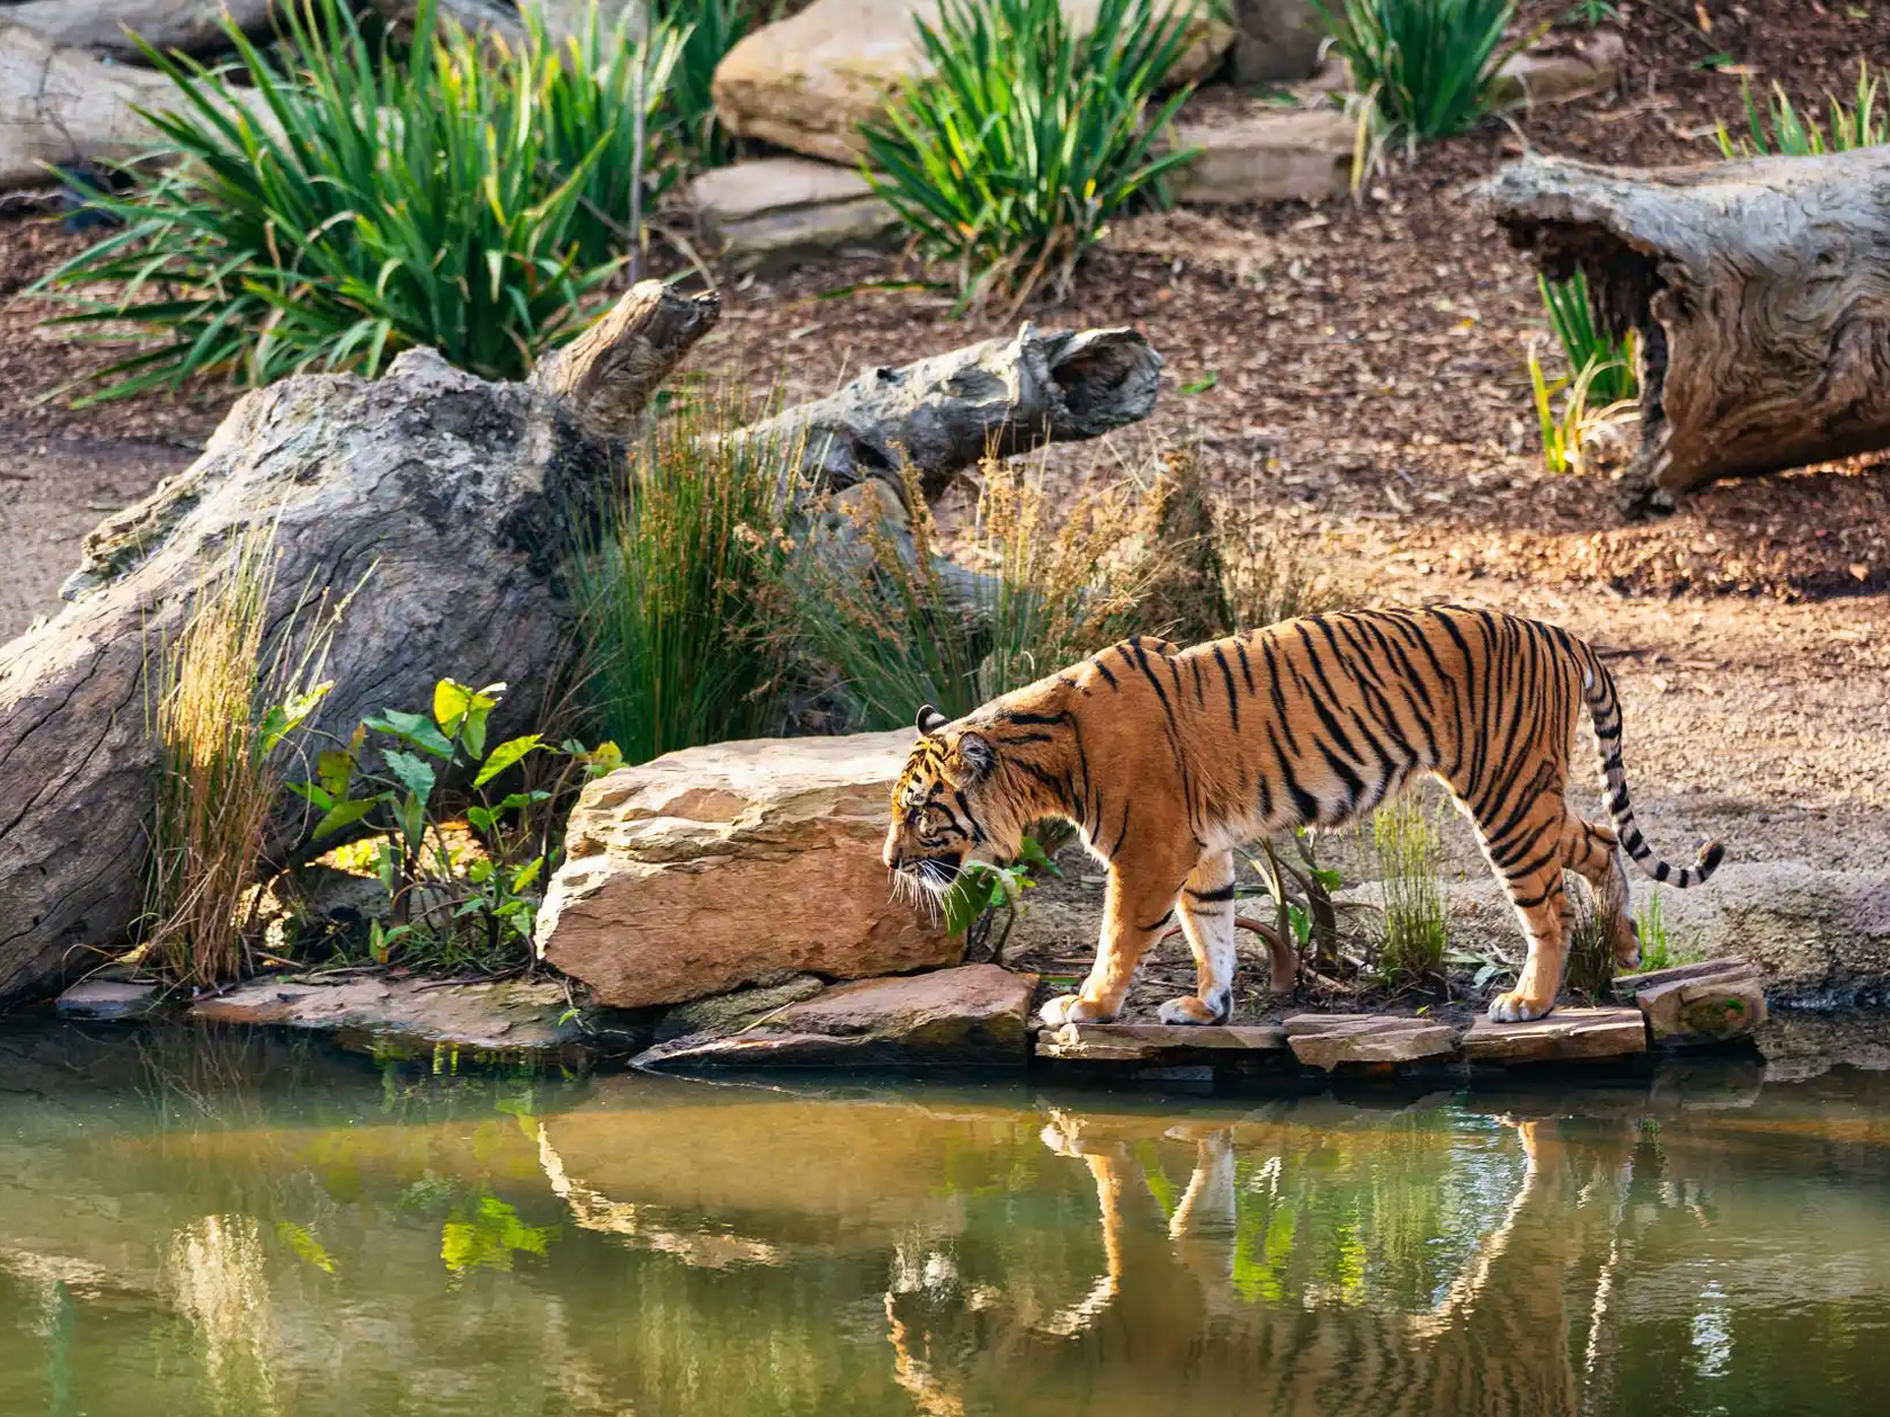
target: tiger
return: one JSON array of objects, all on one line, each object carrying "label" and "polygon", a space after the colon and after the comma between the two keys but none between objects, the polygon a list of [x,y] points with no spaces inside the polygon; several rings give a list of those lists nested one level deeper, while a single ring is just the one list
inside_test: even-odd
[{"label": "tiger", "polygon": [[[1494,1022],[1532,1021],[1551,1013],[1562,984],[1573,911],[1562,873],[1572,869],[1590,883],[1603,936],[1619,968],[1634,969],[1641,955],[1622,851],[1651,879],[1683,890],[1707,881],[1724,855],[1718,840],[1703,845],[1692,867],[1676,868],[1657,857],[1635,824],[1621,755],[1622,710],[1613,677],[1592,646],[1550,623],[1457,604],[1312,615],[1182,649],[1161,639],[1136,635],[950,722],[929,703],[917,712],[918,739],[893,787],[882,861],[895,878],[942,897],[970,863],[1010,864],[1035,822],[1063,817],[1106,870],[1106,900],[1095,962],[1077,992],[1049,999],[1038,1015],[1049,1026],[1116,1019],[1144,954],[1177,917],[1195,960],[1197,990],[1160,1005],[1165,1024],[1222,1024],[1231,1016],[1235,970],[1236,848],[1288,828],[1330,829],[1363,817],[1426,777],[1440,779],[1474,827],[1485,858],[1513,904],[1528,946],[1515,987],[1494,995],[1487,1012]],[[1569,758],[1584,707],[1596,736],[1612,827],[1584,820],[1566,800]]]}]

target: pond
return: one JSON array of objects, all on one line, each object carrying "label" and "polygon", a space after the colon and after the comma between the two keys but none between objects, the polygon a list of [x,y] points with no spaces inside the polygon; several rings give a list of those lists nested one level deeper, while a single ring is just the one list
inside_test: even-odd
[{"label": "pond", "polygon": [[763,1414],[1268,1414],[1855,1413],[1878,1408],[1890,1358],[1890,1075],[1840,1067],[1806,1082],[1766,1082],[1757,1064],[1694,1064],[1614,1087],[1319,1091],[1287,1097],[1048,1089],[1038,1082],[719,1082],[479,1068],[450,1054],[408,1061],[260,1034],[0,1025],[0,1413],[144,1417],[224,1413],[759,1417]]}]

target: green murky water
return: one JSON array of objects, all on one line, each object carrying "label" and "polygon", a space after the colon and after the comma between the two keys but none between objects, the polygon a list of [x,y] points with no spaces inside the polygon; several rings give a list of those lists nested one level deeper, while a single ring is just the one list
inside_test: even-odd
[{"label": "green murky water", "polygon": [[1029,1084],[769,1087],[614,1076],[584,1080],[432,1070],[277,1039],[0,1027],[0,1414],[212,1414],[755,1416],[766,1414],[1454,1414],[1882,1412],[1890,1383],[1890,1075],[1841,1069],[1799,1084],[1765,1083],[1756,1066],[1698,1066],[1612,1089],[1324,1094],[1281,1099],[1053,1091]]}]

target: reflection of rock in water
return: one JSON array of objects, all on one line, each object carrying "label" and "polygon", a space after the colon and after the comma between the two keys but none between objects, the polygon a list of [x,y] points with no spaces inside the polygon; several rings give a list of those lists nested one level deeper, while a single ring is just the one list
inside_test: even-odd
[{"label": "reflection of rock in water", "polygon": [[[886,1296],[890,1339],[901,1378],[927,1415],[1003,1409],[1022,1372],[1064,1384],[1058,1396],[1073,1408],[1129,1415],[1184,1410],[1340,1414],[1505,1414],[1547,1417],[1587,1410],[1577,1393],[1599,1394],[1608,1364],[1620,1246],[1614,1239],[1633,1132],[1624,1124],[1571,1150],[1547,1122],[1510,1124],[1522,1154],[1521,1180],[1498,1223],[1428,1310],[1407,1314],[1338,1280],[1269,1296],[1252,1293],[1251,1253],[1243,1251],[1241,1126],[1167,1128],[1163,1139],[1192,1143],[1192,1168],[1186,1188],[1166,1208],[1139,1153],[1150,1138],[1124,1135],[1120,1119],[1059,1116],[1043,1132],[1047,1146],[1086,1165],[1095,1187],[1103,1266],[1089,1290],[1042,1317],[995,1305],[973,1315],[940,1303],[923,1289]],[[1243,1184],[1248,1207],[1282,1179],[1280,1165],[1261,1154]],[[1331,1138],[1339,1152],[1386,1144],[1383,1133]],[[1367,1243],[1392,1244],[1396,1237],[1368,1233]]]}]

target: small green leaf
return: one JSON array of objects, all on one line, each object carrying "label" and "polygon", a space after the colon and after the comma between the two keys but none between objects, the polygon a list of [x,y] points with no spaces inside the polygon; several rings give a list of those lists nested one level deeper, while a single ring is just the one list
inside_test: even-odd
[{"label": "small green leaf", "polygon": [[312,782],[303,781],[284,784],[288,790],[325,812],[333,808],[335,804],[333,796],[323,788]]},{"label": "small green leaf", "polygon": [[1336,890],[1342,885],[1341,873],[1335,869],[1321,868],[1313,868],[1310,873],[1312,879],[1328,892]]},{"label": "small green leaf", "polygon": [[333,807],[316,824],[313,834],[313,840],[319,841],[359,821],[368,815],[379,802],[378,798],[346,800]]},{"label": "small green leaf", "polygon": [[469,882],[475,885],[482,885],[494,875],[494,864],[489,860],[482,859],[474,862],[469,866],[466,874]]},{"label": "small green leaf", "polygon": [[545,859],[541,855],[520,868],[514,875],[510,884],[510,891],[514,894],[518,894],[530,888],[537,879],[545,864]]},{"label": "small green leaf", "polygon": [[1217,370],[1210,370],[1202,377],[1183,385],[1180,390],[1181,394],[1185,396],[1196,395],[1211,390],[1217,386],[1219,381],[1219,375]]},{"label": "small green leaf", "polygon": [[1302,947],[1310,941],[1311,932],[1310,920],[1305,908],[1297,904],[1289,904],[1287,908],[1288,917],[1297,940]]},{"label": "small green leaf", "polygon": [[413,755],[390,749],[383,756],[389,770],[423,806],[429,800],[437,781],[436,773],[432,765]]},{"label": "small green leaf", "polygon": [[542,739],[541,734],[530,734],[499,744],[485,761],[474,781],[475,788],[482,786],[538,748]]},{"label": "small green leaf", "polygon": [[356,758],[352,752],[330,748],[320,753],[317,759],[317,773],[322,786],[337,800],[345,798],[356,767]]},{"label": "small green leaf", "polygon": [[395,737],[438,758],[447,759],[452,756],[452,744],[426,716],[389,709],[381,715],[363,720],[363,726]]},{"label": "small green leaf", "polygon": [[470,825],[480,832],[491,832],[497,814],[491,809],[476,805],[467,808],[467,818]]}]

